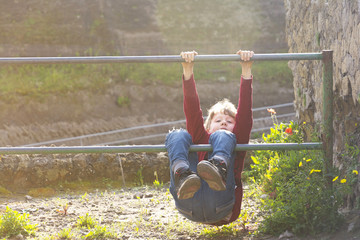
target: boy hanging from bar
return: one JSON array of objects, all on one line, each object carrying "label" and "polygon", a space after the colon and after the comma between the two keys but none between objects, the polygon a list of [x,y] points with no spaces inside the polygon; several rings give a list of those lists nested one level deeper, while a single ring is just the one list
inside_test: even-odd
[{"label": "boy hanging from bar", "polygon": [[[235,144],[248,144],[253,121],[252,114],[252,76],[251,71],[253,51],[244,51],[240,50],[236,53],[241,56],[242,72],[238,105],[237,110],[232,103],[225,99],[217,103],[209,109],[207,118],[205,122],[203,117],[199,99],[195,84],[193,71],[194,61],[197,51],[181,52],[183,71],[182,77],[184,100],[183,105],[186,118],[186,126],[187,130],[181,129],[170,131],[166,138],[165,145],[169,154],[171,179],[170,191],[174,198],[176,207],[181,214],[192,221],[215,225],[223,225],[236,220],[240,213],[243,192],[241,179],[241,175],[244,165],[245,151],[234,152]],[[212,152],[188,152],[191,144],[212,144]]]}]

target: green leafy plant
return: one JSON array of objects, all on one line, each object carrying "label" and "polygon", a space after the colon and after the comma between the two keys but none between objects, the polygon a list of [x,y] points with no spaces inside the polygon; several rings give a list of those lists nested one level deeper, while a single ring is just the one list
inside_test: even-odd
[{"label": "green leafy plant", "polygon": [[[254,182],[257,189],[261,208],[267,213],[264,218],[260,226],[262,232],[273,234],[278,234],[287,230],[297,234],[314,234],[325,231],[331,232],[336,230],[342,220],[341,216],[338,213],[338,209],[342,202],[341,195],[336,189],[328,186],[328,177],[324,175],[324,157],[322,151],[284,151],[255,151],[252,157],[253,162],[249,170],[245,171],[245,175]],[[306,127],[306,123],[301,126],[293,122],[287,123],[278,123],[276,116],[276,112],[272,109],[268,109],[273,118],[274,126],[267,135],[263,134],[262,141],[266,143],[286,143],[291,142],[300,143],[304,142],[304,132],[302,128]]]},{"label": "green leafy plant", "polygon": [[74,237],[75,236],[71,233],[72,229],[70,228],[66,228],[68,229],[62,229],[57,235],[58,239],[73,239]]},{"label": "green leafy plant", "polygon": [[0,195],[3,195],[8,196],[12,194],[10,191],[5,188],[1,186],[0,187]]},{"label": "green leafy plant", "polygon": [[89,200],[87,196],[87,192],[85,192],[81,197],[81,201],[84,202],[88,202]]},{"label": "green leafy plant", "polygon": [[163,186],[163,182],[160,183],[158,179],[157,171],[154,172],[155,179],[153,183],[153,184],[155,187],[156,188],[162,188]]},{"label": "green leafy plant", "polygon": [[19,234],[21,234],[24,236],[35,235],[36,230],[37,230],[36,226],[38,225],[34,224],[30,224],[29,219],[28,221],[29,214],[24,213],[22,214],[18,213],[18,212],[13,210],[8,207],[6,207],[6,213],[1,216],[0,221],[0,237],[10,238]]},{"label": "green leafy plant", "polygon": [[142,173],[143,169],[143,167],[139,167],[141,168],[137,171],[136,175],[139,182],[140,186],[143,186],[144,184],[144,178]]},{"label": "green leafy plant", "polygon": [[[354,207],[360,209],[360,198],[357,198],[355,194],[358,182],[359,174],[359,168],[360,146],[359,148],[360,140],[359,136],[360,130],[359,126],[352,133],[347,135],[345,142],[345,148],[340,155],[341,160],[338,161],[342,163],[342,169],[336,174],[332,180],[334,186],[343,194],[345,199],[347,198],[351,201],[346,201],[347,207],[353,208]],[[357,126],[357,124],[354,125]]]},{"label": "green leafy plant", "polygon": [[88,239],[116,239],[117,237],[118,236],[114,233],[108,230],[106,226],[97,226],[90,230],[90,232],[83,238]]},{"label": "green leafy plant", "polygon": [[129,97],[125,96],[119,96],[117,99],[117,105],[121,107],[126,106],[128,106],[130,104],[130,100]]},{"label": "green leafy plant", "polygon": [[78,220],[77,221],[76,227],[77,226],[81,228],[93,228],[98,224],[96,220],[95,220],[90,216],[89,215],[87,212],[85,216],[80,216]]},{"label": "green leafy plant", "polygon": [[211,227],[202,229],[200,235],[205,237],[208,238],[223,238],[236,236],[237,234],[240,230],[233,225],[236,223],[230,223],[230,224],[219,227]]}]

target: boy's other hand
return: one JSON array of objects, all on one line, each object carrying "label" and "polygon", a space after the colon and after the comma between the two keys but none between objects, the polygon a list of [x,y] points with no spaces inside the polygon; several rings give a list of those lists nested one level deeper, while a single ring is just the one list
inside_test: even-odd
[{"label": "boy's other hand", "polygon": [[253,58],[254,53],[253,51],[241,50],[240,50],[235,53],[241,56],[241,60],[245,61],[249,61],[251,58],[252,56]]},{"label": "boy's other hand", "polygon": [[181,52],[180,55],[185,61],[187,63],[191,63],[193,62],[196,55],[198,55],[198,53],[197,52],[193,50],[194,51],[189,51]]},{"label": "boy's other hand", "polygon": [[194,59],[196,55],[198,55],[199,54],[195,51],[188,51],[184,52],[181,52],[180,55],[185,61],[186,62],[182,62],[184,78],[185,80],[189,80],[191,76],[193,73]]},{"label": "boy's other hand", "polygon": [[253,51],[242,50],[238,50],[236,54],[240,55],[242,60],[240,63],[242,67],[242,75],[245,79],[249,79],[252,77],[251,70],[252,65],[253,61],[250,61],[251,57],[253,57],[254,53]]}]

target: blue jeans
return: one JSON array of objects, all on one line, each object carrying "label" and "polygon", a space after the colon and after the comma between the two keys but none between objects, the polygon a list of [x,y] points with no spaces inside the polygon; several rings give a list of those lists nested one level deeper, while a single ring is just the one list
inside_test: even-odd
[{"label": "blue jeans", "polygon": [[174,180],[173,165],[177,160],[185,161],[188,165],[191,171],[196,172],[198,161],[198,156],[196,152],[189,152],[189,147],[193,144],[191,136],[187,131],[183,129],[173,130],[167,135],[165,145],[167,149],[170,162],[170,191],[174,198],[176,207],[181,214],[192,221],[204,223],[214,223],[223,219],[231,213],[235,200],[234,192],[235,188],[234,171],[234,149],[236,145],[236,138],[234,134],[228,131],[223,130],[219,130],[210,135],[209,143],[213,146],[213,151],[209,153],[210,158],[216,155],[220,155],[228,159],[227,169],[226,190],[224,191],[213,191],[204,180],[201,180],[201,187],[198,192],[196,192],[193,198],[181,200],[177,198],[177,194],[175,190]]}]

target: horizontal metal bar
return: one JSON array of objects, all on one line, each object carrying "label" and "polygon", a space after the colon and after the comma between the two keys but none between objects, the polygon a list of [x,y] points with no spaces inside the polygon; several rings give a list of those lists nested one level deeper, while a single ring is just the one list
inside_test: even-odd
[{"label": "horizontal metal bar", "polygon": [[[64,138],[41,142],[23,145],[21,146],[24,147],[29,147],[45,145],[58,143],[61,142],[72,141],[79,140],[87,138],[96,137],[113,134],[121,133],[140,129],[152,128],[157,127],[170,125],[186,123],[186,120],[177,120],[175,121],[167,122],[163,123],[149,124],[150,125],[137,126],[121,129],[114,130],[110,131],[97,133],[78,136],[74,137]],[[279,108],[292,106],[295,104],[291,103],[283,103],[285,104],[280,104],[263,107],[255,108],[253,108],[253,112],[259,111],[261,110],[265,110],[269,108]],[[133,141],[135,139],[129,139],[125,140],[120,140],[119,142],[115,142],[103,143],[105,145],[109,145],[117,143],[121,143],[129,141]],[[260,120],[271,119],[271,117],[265,117],[267,118],[255,119],[254,118],[254,122]],[[277,118],[279,118],[287,116],[288,115],[277,115]],[[271,127],[267,127],[259,130],[269,129]],[[208,118],[204,115],[204,119]],[[161,136],[165,135],[167,134],[163,134]],[[150,138],[154,136],[153,134]],[[145,137],[142,138],[146,138],[146,135]]]},{"label": "horizontal metal bar", "polygon": [[[166,149],[164,145],[128,145],[124,146],[78,146],[56,147],[0,147],[0,154],[55,154],[78,153],[113,153],[142,152],[166,152]],[[299,144],[295,143],[285,143],[263,144],[237,144],[235,149],[236,151],[257,150],[322,150],[322,142],[316,142],[314,143],[303,143]],[[201,144],[199,145],[192,145],[189,150],[193,152],[204,151],[211,151],[212,147],[208,144]]]},{"label": "horizontal metal bar", "polygon": [[289,107],[293,107],[294,105],[294,104],[292,101],[291,103],[287,103],[274,105],[261,107],[255,108],[253,108],[253,112],[266,110],[270,108],[274,109],[276,108]]},{"label": "horizontal metal bar", "polygon": [[[63,64],[70,63],[138,63],[161,62],[183,62],[184,60],[178,55],[161,55],[157,56],[94,56],[72,57],[0,57],[0,63],[7,64],[42,64],[46,63],[51,64],[59,63]],[[280,61],[297,60],[322,60],[322,53],[277,53],[275,54],[254,54],[251,60],[257,61],[280,60]],[[240,56],[236,54],[226,54],[222,55],[197,55],[194,61],[198,62],[219,61],[241,61]]]}]

